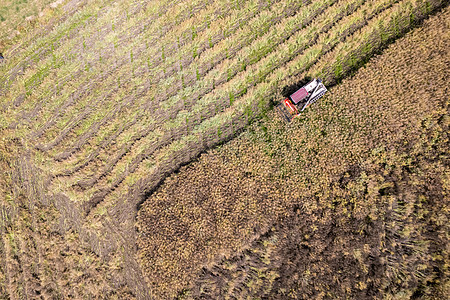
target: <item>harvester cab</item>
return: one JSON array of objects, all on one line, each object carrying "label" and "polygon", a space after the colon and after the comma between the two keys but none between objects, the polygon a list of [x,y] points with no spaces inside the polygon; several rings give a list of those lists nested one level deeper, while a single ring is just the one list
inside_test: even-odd
[{"label": "harvester cab", "polygon": [[284,120],[288,122],[292,121],[295,117],[299,116],[307,107],[316,101],[320,98],[328,91],[320,79],[314,79],[305,85],[287,98],[282,101],[275,108],[276,110]]}]

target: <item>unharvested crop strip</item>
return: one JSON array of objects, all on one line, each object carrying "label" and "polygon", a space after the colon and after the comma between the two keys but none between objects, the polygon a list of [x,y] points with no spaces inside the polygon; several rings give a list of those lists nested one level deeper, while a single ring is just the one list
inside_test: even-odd
[{"label": "unharvested crop strip", "polygon": [[[80,81],[74,86],[72,79],[78,77],[82,71],[79,67],[76,71],[74,70],[60,78],[57,86],[51,89],[49,88],[50,92],[38,98],[34,108],[32,109],[33,113],[29,112],[21,115],[29,114],[33,117],[34,123],[38,120],[46,117],[45,114],[46,111],[42,111],[43,105],[49,103],[49,101],[45,99],[51,98],[52,94],[55,94],[60,100],[59,102],[55,101],[52,102],[53,106],[57,106],[53,111],[47,112],[48,116],[52,116],[52,119],[29,135],[34,139],[40,137],[45,131],[47,129],[56,122],[58,118],[62,116],[62,113],[66,111],[74,104],[79,104],[77,100],[82,98],[90,92],[97,82],[101,82],[106,78],[104,74],[100,74],[94,78],[88,76],[84,76],[84,80]],[[69,88],[72,92],[62,94],[63,86],[67,83],[73,84]],[[83,85],[83,89],[78,88]],[[45,110],[49,110],[52,108],[48,108]],[[41,106],[38,109],[37,106]],[[31,121],[30,117],[29,123]]]},{"label": "unharvested crop strip", "polygon": [[[254,8],[248,12],[250,14],[241,16],[237,15],[238,21],[230,16],[229,18],[234,20],[234,23],[229,23],[221,24],[224,28],[213,22],[206,31],[202,34],[197,33],[198,37],[190,43],[184,45],[171,53],[164,49],[165,58],[164,67],[164,72],[160,65],[163,63],[159,58],[150,63],[151,67],[150,72],[156,74],[153,82],[158,83],[162,80],[178,72],[186,73],[180,70],[180,65],[184,70],[194,62],[194,57],[199,57],[199,61],[195,61],[195,65],[203,65],[207,63],[210,65],[210,70],[215,65],[219,63],[227,57],[232,55],[241,48],[264,33],[264,29],[279,22],[282,18],[275,9],[279,9],[283,14],[290,4],[279,3],[280,7],[274,5],[278,3],[271,3],[271,10],[275,11],[273,17],[269,17],[260,11],[266,7]],[[213,28],[217,31],[222,31],[227,33],[219,35],[215,38],[211,39]],[[258,31],[253,23],[256,23],[262,27]],[[211,53],[219,52],[219,54],[211,57]],[[168,55],[179,53],[181,57]],[[195,48],[195,55],[192,53]],[[297,4],[299,9],[301,4]],[[265,23],[260,21],[265,19]],[[203,73],[208,70],[202,70]],[[171,67],[166,65],[172,65]]]},{"label": "unharvested crop strip", "polygon": [[[265,79],[265,77],[278,67],[287,62],[294,56],[300,55],[306,48],[306,54],[313,53],[315,48],[318,49],[322,47],[318,42],[322,36],[328,36],[327,39],[335,45],[339,42],[337,37],[342,38],[340,34],[343,28],[348,28],[352,31],[347,30],[347,36],[365,24],[364,18],[370,19],[375,16],[376,9],[372,9],[372,13],[365,11],[366,7],[372,6],[369,2],[366,4],[355,12],[360,15],[363,21],[356,27],[351,23],[346,23],[346,20],[350,18],[354,21],[355,17],[352,15],[338,22],[336,26],[331,28],[331,32],[318,30],[320,32],[311,31],[308,33],[301,31],[292,38],[296,44],[294,49],[292,45],[292,40],[288,40],[284,45],[280,46],[278,51],[272,53],[261,60],[259,64],[255,65],[251,70],[247,70],[244,74],[231,80],[222,86],[211,91],[212,93],[201,99],[192,108],[189,114],[202,111],[203,107],[211,103],[217,99],[229,100],[230,92],[236,100],[240,95],[245,94],[245,90],[257,84]],[[330,28],[330,24],[334,24],[334,20],[324,19],[329,22],[322,25],[325,30]],[[388,9],[396,0],[387,0],[388,3],[382,9]],[[334,40],[331,38],[333,33],[335,37]],[[321,50],[317,50],[318,55]],[[177,120],[173,120],[175,125]],[[332,46],[327,45],[328,49]],[[236,82],[238,85],[236,88]]]},{"label": "unharvested crop strip", "polygon": [[[87,96],[95,90],[99,90],[102,84],[104,86],[112,85],[113,82],[109,82],[113,80],[110,76],[108,81],[105,80],[109,77],[104,72],[95,78],[89,78],[88,81],[81,81],[77,87],[81,87],[84,82],[88,84],[82,88],[84,89],[79,88],[74,91],[75,93],[67,97],[61,104],[54,112],[58,112],[55,119],[51,119],[42,127],[36,131],[31,134],[34,136],[41,136],[45,131],[50,129],[57,121],[58,117],[62,117],[64,112],[67,113],[76,109],[73,105],[79,106],[85,104],[86,105],[85,110],[90,108],[92,111],[94,103],[103,104],[100,100],[104,99],[106,96],[97,97],[97,101],[93,102],[86,102],[90,99]],[[109,96],[110,95],[117,91],[119,87],[117,85],[108,92]],[[111,71],[116,69],[116,66],[111,67]],[[74,101],[78,99],[83,99],[86,101]],[[52,112],[48,112],[48,114],[52,115]],[[69,112],[69,108],[71,109]],[[48,148],[51,149],[52,147]]]},{"label": "unharvested crop strip", "polygon": [[82,147],[82,145],[86,143],[93,135],[97,133],[100,128],[104,123],[122,108],[119,106],[110,111],[103,117],[101,121],[95,122],[89,130],[77,136],[75,141],[70,148],[66,150],[55,155],[54,159],[57,161],[62,161],[68,158]]},{"label": "unharvested crop strip", "polygon": [[[64,22],[54,30],[53,29],[54,34],[39,38],[39,40],[35,41],[29,48],[32,49],[27,51],[23,56],[34,59],[38,58],[41,59],[45,54],[50,52],[49,45],[59,45],[59,43],[55,43],[56,40],[60,41],[64,37],[69,35],[75,29],[80,25],[84,24],[90,20],[92,16],[97,16],[102,14],[102,12],[106,12],[108,9],[100,7],[100,11],[93,14],[89,12],[90,6],[88,6],[79,11],[76,15],[71,16],[68,20],[64,17]],[[167,1],[170,2],[166,5],[162,5],[162,10],[152,16],[149,20],[153,19],[162,12],[165,11],[178,1]],[[29,59],[27,62],[23,63],[21,69],[24,70],[24,66],[31,65],[31,61]],[[93,3],[93,2],[89,4],[96,7],[96,12],[99,8],[98,3]],[[10,81],[14,80],[15,76],[11,76],[11,74],[8,76]],[[105,6],[109,3],[101,0],[101,3]],[[15,53],[15,56],[19,56],[19,53]],[[38,52],[37,53],[38,49],[43,50]],[[12,69],[17,69],[18,65],[16,67]],[[84,14],[82,13],[88,11],[88,12]],[[50,51],[53,52],[54,48]]]},{"label": "unharvested crop strip", "polygon": [[[57,121],[68,109],[71,106],[80,98],[87,95],[88,90],[77,90],[77,91],[67,96],[67,101],[63,101],[51,114],[54,118],[49,118],[43,125],[34,131],[29,134],[28,138],[35,141],[43,135],[48,129],[54,125]],[[81,82],[80,86],[85,83],[89,86],[93,84],[93,82],[89,80],[84,81],[86,82]],[[38,114],[31,114],[35,116]]]},{"label": "unharvested crop strip", "polygon": [[[160,44],[166,45],[163,50],[165,58],[169,58],[179,52],[193,53],[191,43],[196,44],[202,44],[206,46],[198,49],[198,55],[209,47],[218,43],[223,39],[233,34],[239,27],[236,23],[244,25],[256,16],[265,8],[270,4],[263,1],[256,1],[252,0],[245,2],[244,6],[236,10],[232,6],[229,2],[223,2],[222,6],[216,9],[211,4],[203,11],[196,14],[195,19],[204,19],[205,21],[201,27],[192,28],[193,24],[186,24],[185,27],[190,27],[181,33],[177,32],[167,33],[165,37],[169,41]],[[156,52],[147,54],[159,58],[153,61],[148,63],[153,67],[162,62],[160,53]],[[217,37],[210,40],[205,35],[211,36],[214,29],[216,31]],[[223,18],[225,15],[227,19],[233,20],[233,22],[226,22]],[[241,15],[240,11],[245,11],[246,14]],[[280,0],[277,0],[270,5],[276,4]],[[156,51],[162,51],[158,48],[155,48]],[[225,30],[227,34],[222,34]],[[175,42],[172,41],[179,40]]]},{"label": "unharvested crop strip", "polygon": [[[92,81],[88,84],[88,88],[81,91],[85,94],[89,93],[95,88],[99,92],[100,87],[93,83],[100,82],[104,86],[112,85],[114,78],[109,77],[109,82],[104,79],[108,78],[107,74],[103,73],[99,75],[95,81],[90,80]],[[84,110],[93,110],[95,106],[92,106],[96,104],[101,105],[106,104],[100,101],[105,97],[104,95],[101,97],[97,97],[95,102],[87,103],[88,97],[84,97],[85,101],[78,102],[76,103],[78,106],[83,104],[88,106],[85,106]],[[64,106],[71,107],[70,103],[74,103],[70,96],[65,101],[69,103],[65,103],[61,104]],[[116,85],[108,92],[108,96],[112,94],[121,87]],[[131,80],[131,75],[129,75],[123,80]],[[113,70],[117,68],[117,66],[113,66],[112,69]],[[125,61],[118,65],[122,65],[126,63]],[[56,145],[51,146],[48,150],[52,148],[52,147]],[[126,81],[123,83],[125,84],[128,82]],[[77,95],[81,96],[80,94]]]},{"label": "unharvested crop strip", "polygon": [[[137,55],[136,56],[137,58],[141,57],[145,54],[147,56],[155,56],[159,57],[159,55],[151,55],[148,53],[143,53],[144,48],[143,50],[142,46],[140,47],[138,47],[136,51],[137,51]],[[258,11],[258,10],[254,11],[253,14],[245,17],[244,16],[244,20],[247,21],[247,19],[251,19],[251,17],[255,15]],[[230,35],[236,28],[235,27],[237,26],[235,26],[228,30],[229,32]],[[217,13],[223,15],[225,11],[221,11],[220,9],[215,12]],[[138,74],[141,76],[144,76],[144,72],[140,71]],[[229,8],[229,5],[226,5],[225,9],[226,8],[230,9]],[[160,59],[157,60],[161,63]],[[167,52],[165,55],[168,56]],[[211,24],[215,24],[214,22]],[[148,69],[147,72],[149,72]],[[205,40],[204,42],[206,42]],[[142,62],[144,62],[143,60]],[[147,63],[149,63],[148,61]],[[153,71],[152,73],[154,73]],[[197,33],[198,35],[198,32]],[[220,39],[219,40],[220,42]]]},{"label": "unharvested crop strip", "polygon": [[[95,192],[91,199],[88,202],[84,203],[85,211],[86,214],[89,214],[93,208],[94,208],[103,200],[105,196],[118,187],[121,182],[130,174],[135,172],[141,162],[150,155],[155,152],[156,149],[160,148],[160,144],[167,140],[166,144],[170,142],[173,138],[169,135],[165,135],[157,142],[155,142],[144,152],[139,153],[136,157],[135,156],[125,171],[120,174],[115,179],[108,187],[101,188]],[[88,184],[92,186],[92,181]]]},{"label": "unharvested crop strip", "polygon": [[83,133],[78,136],[76,141],[72,144],[71,148],[67,149],[61,153],[60,153],[55,156],[55,160],[61,161],[66,159],[77,151],[93,136],[97,133],[101,126],[107,122],[117,114],[125,107],[133,105],[134,99],[130,97],[127,98],[129,99],[121,101],[120,105],[115,106],[112,110],[107,112],[103,118],[99,121],[94,123],[89,129],[89,130]]},{"label": "unharvested crop strip", "polygon": [[[120,116],[116,114],[121,112],[124,108],[129,111],[135,100],[142,97],[142,93],[139,97],[139,92],[138,95],[131,95],[126,98],[131,99],[125,104],[119,104],[118,106],[114,106],[111,111],[108,112],[106,118],[105,116],[101,122],[96,122],[88,128],[88,131],[83,133],[78,136],[76,141],[74,141],[73,145],[68,148],[61,153],[56,155],[60,160],[67,159],[70,155],[67,154],[73,154],[74,149],[78,149],[85,145],[89,139],[94,133],[95,130],[99,129],[99,126],[103,125],[106,126],[106,124],[114,125],[114,123]],[[123,119],[121,119],[120,123],[127,122],[128,125],[118,134],[113,130],[111,134],[115,136],[113,140],[109,137],[105,139],[109,141],[106,144],[103,142],[98,146],[100,147],[93,151],[97,153],[102,149],[106,148],[111,142],[115,141],[120,134],[131,127],[137,122],[138,118],[142,117],[135,116],[131,118],[131,121],[127,121]],[[82,165],[86,165],[87,161],[83,161]],[[88,157],[92,158],[91,153]],[[119,105],[120,109],[117,109]],[[89,135],[89,137],[86,136]]]},{"label": "unharvested crop strip", "polygon": [[131,149],[131,145],[145,137],[149,135],[155,128],[154,124],[149,124],[148,127],[133,135],[129,142],[121,146],[121,150],[117,152],[114,157],[107,162],[99,173],[90,177],[89,179],[80,181],[75,184],[84,189],[92,187],[95,183],[107,174],[112,171],[115,166]]},{"label": "unharvested crop strip", "polygon": [[[72,124],[70,131],[74,131],[78,127],[82,126],[87,129],[76,134],[71,145],[66,148],[62,153],[56,154],[55,160],[60,161],[65,160],[77,151],[91,139],[100,128],[102,126],[106,124],[111,124],[118,118],[118,114],[124,110],[128,111],[130,107],[134,107],[135,100],[141,98],[136,95],[130,95],[123,98],[122,97],[127,91],[120,91],[120,87],[116,87],[111,89],[106,96],[98,97],[96,101],[92,105],[86,106],[85,110],[93,113],[96,109],[99,109],[97,113],[91,114],[90,118],[86,118],[85,123],[88,124],[93,123],[88,126],[83,126],[83,124]],[[99,107],[105,107],[106,105],[111,107],[104,112]],[[52,147],[48,148],[47,151],[57,145],[52,143]],[[98,116],[102,116],[100,121],[94,121],[100,117]],[[104,101],[107,97],[110,101]],[[120,98],[119,102],[115,99]],[[115,97],[109,97],[115,95]],[[58,144],[62,141],[61,139]],[[92,118],[94,122],[91,121]]]},{"label": "unharvested crop strip", "polygon": [[[38,112],[40,112],[44,107],[43,103],[45,103],[42,99],[41,101],[37,101],[37,102],[32,110],[30,110],[27,114],[26,112],[22,112],[22,114],[21,118],[25,118],[27,115],[31,116],[26,118],[30,120],[33,116],[36,120],[37,118]],[[69,79],[67,75],[66,75],[64,79],[60,80],[60,84],[55,88],[49,89],[50,91],[47,95],[42,97],[43,100],[44,98],[45,97],[49,97],[50,94],[53,93],[64,85],[64,83],[70,82],[69,81]],[[43,132],[35,132],[38,136],[42,135]],[[79,68],[75,73],[75,75],[80,72]],[[69,102],[73,103],[73,101],[69,100]],[[64,103],[62,107],[66,106]],[[54,123],[56,120],[51,121]],[[72,73],[73,77],[74,73]],[[45,125],[46,127],[49,125]]]},{"label": "unharvested crop strip", "polygon": [[[52,50],[48,46],[53,44],[52,42],[59,39],[59,38],[68,34],[79,26],[86,23],[94,15],[89,11],[87,7],[82,13],[78,13],[69,19],[73,22],[67,22],[58,27],[54,32],[54,33],[41,38],[34,42],[22,56],[22,58],[27,57],[27,60],[23,59],[17,63],[15,67],[12,67],[10,72],[9,72],[4,76],[0,78],[0,81],[5,88],[9,88],[12,83],[16,78],[18,74],[18,70],[24,71],[30,66],[33,61],[37,61]],[[4,91],[0,89],[0,95],[2,95]]]},{"label": "unharvested crop strip", "polygon": [[[133,27],[128,23],[137,23],[136,18],[130,19],[128,15],[120,19],[121,22],[125,22],[122,27],[120,25],[122,35],[118,40],[116,47],[122,47],[126,45],[129,49],[131,45],[136,48],[137,44],[136,40],[141,40],[146,38],[150,38],[153,40],[160,40],[165,36],[166,32],[159,29],[162,27],[167,28],[177,27],[182,20],[186,17],[191,18],[192,12],[200,9],[205,6],[204,0],[198,0],[198,3],[191,2],[189,6],[186,6],[182,9],[178,9],[176,5],[178,1],[169,1],[169,5],[162,5],[165,9],[156,14],[154,14],[150,17],[145,19],[145,23],[140,22],[138,27],[137,25]],[[117,23],[110,24],[110,18],[105,17],[105,25],[109,34],[112,30],[110,27],[114,27],[123,23]],[[83,48],[79,48],[72,50],[76,53],[83,52]],[[147,25],[152,25],[150,28],[154,31],[147,31]],[[147,36],[138,36],[145,32]],[[162,20],[161,25],[156,21]],[[95,36],[90,39],[96,41]],[[138,53],[142,52],[140,48]]]},{"label": "unharvested crop strip", "polygon": [[[146,26],[137,28],[137,31],[132,32],[132,34],[128,33],[121,39],[120,45],[129,45],[136,37],[138,35],[144,32],[144,36],[140,38],[146,39],[157,40],[159,44],[170,44],[179,46],[190,40],[188,37],[172,44],[172,41],[176,40],[179,35],[184,36],[192,31],[191,27],[182,31],[182,33],[176,31],[179,26],[184,27],[183,23],[189,23],[193,18],[197,18],[199,15],[204,14],[208,16],[221,15],[226,14],[228,9],[230,8],[228,4],[224,2],[222,7],[215,10],[209,6],[205,6],[205,2],[198,1],[200,2],[196,4],[191,3],[191,7],[187,7],[181,11],[177,11],[178,14],[183,14],[189,19],[185,20],[183,17],[179,18],[170,14],[170,11],[165,14],[169,15],[158,18],[163,20],[161,24],[153,22],[146,23],[152,27],[149,27],[156,30],[154,31],[145,32]],[[143,53],[145,47],[137,44],[134,47],[137,53],[136,58],[146,55],[148,57],[160,57],[160,49],[155,47],[150,48],[155,51],[152,52]],[[208,11],[208,9],[212,9],[212,11]],[[168,24],[163,23],[168,21]],[[170,53],[166,53],[168,56]]]}]

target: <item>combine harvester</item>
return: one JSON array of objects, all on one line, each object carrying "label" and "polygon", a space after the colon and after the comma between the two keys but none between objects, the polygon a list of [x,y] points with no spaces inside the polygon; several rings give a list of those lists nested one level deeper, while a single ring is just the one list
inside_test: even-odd
[{"label": "combine harvester", "polygon": [[280,114],[281,117],[289,123],[296,117],[300,115],[308,106],[316,101],[320,98],[328,91],[320,79],[313,79],[313,80],[282,101],[280,104],[275,107],[276,111]]}]

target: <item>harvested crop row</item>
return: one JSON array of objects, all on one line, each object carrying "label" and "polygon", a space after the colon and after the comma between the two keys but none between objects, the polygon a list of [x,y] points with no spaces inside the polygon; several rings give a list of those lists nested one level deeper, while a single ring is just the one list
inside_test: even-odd
[{"label": "harvested crop row", "polygon": [[77,234],[66,227],[67,222],[60,222],[59,215],[55,208],[49,205],[49,199],[43,197],[42,189],[37,180],[39,174],[31,165],[27,159],[18,160],[18,153],[21,145],[9,136],[9,132],[2,130],[2,141],[0,141],[0,164],[3,170],[3,175],[0,180],[0,192],[2,196],[0,200],[0,269],[3,273],[0,277],[0,295],[3,299],[38,298],[43,297],[52,298],[56,295],[76,298],[118,295],[123,299],[127,294],[129,290],[113,288],[100,273],[104,272],[104,268],[99,262],[98,258],[79,244]]}]

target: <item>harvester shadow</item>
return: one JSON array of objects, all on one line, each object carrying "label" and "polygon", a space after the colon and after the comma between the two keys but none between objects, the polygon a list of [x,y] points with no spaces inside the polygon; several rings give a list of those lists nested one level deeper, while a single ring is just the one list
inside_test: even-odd
[{"label": "harvester shadow", "polygon": [[281,92],[282,96],[287,98],[288,97],[304,86],[312,80],[312,77],[306,76],[301,80],[297,82],[290,85],[285,86],[282,90]]}]

